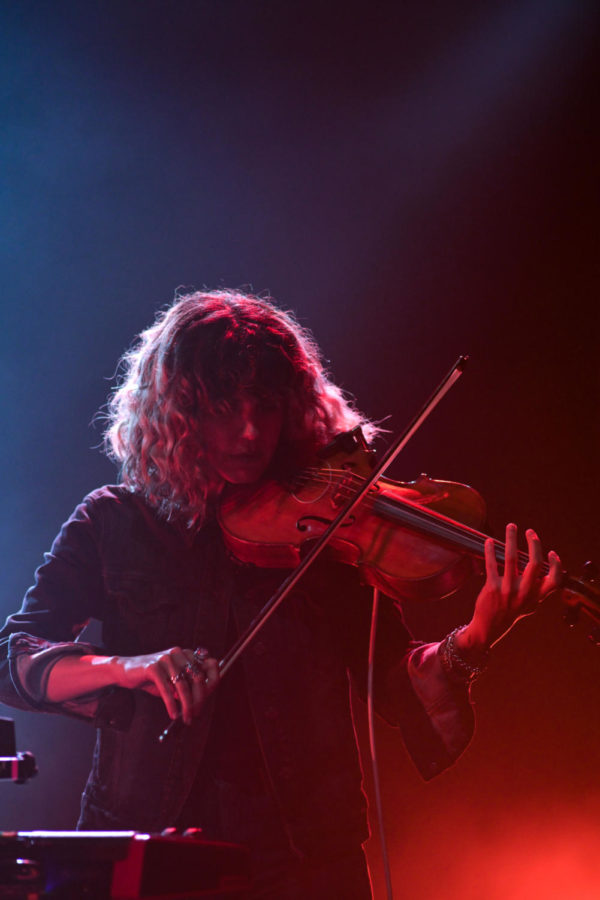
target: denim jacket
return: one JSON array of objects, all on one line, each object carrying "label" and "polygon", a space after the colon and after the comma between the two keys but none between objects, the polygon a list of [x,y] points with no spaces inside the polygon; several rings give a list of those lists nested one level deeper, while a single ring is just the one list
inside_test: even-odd
[{"label": "denim jacket", "polygon": [[[45,682],[53,662],[67,654],[139,655],[172,647],[207,647],[217,659],[224,655],[230,615],[240,631],[248,625],[286,573],[239,565],[228,555],[217,524],[208,524],[196,534],[160,519],[141,497],[120,486],[105,486],[88,495],[61,529],[26,595],[20,612],[9,617],[0,635],[0,701],[17,707],[70,714],[92,720],[98,729],[93,764],[83,797],[80,828],[158,830],[176,822],[198,772],[210,727],[214,694],[200,716],[162,744],[156,738],[169,721],[161,700],[140,690],[106,689],[56,705],[45,700]],[[300,849],[336,830],[362,842],[368,836],[364,795],[350,707],[348,672],[358,693],[365,694],[370,605],[370,590],[361,587],[350,567],[318,563],[270,619],[237,665],[242,665],[260,751],[289,835]],[[375,684],[376,709],[389,723],[401,729],[404,742],[423,776],[428,779],[449,765],[470,739],[474,720],[465,691],[444,682],[436,668],[435,647],[412,644],[395,604],[383,597],[376,653]],[[102,646],[95,647],[78,639],[90,617],[102,623]]]}]

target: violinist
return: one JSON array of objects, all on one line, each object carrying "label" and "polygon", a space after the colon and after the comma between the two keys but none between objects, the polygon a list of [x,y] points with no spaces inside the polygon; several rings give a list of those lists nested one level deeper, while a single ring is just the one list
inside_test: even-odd
[{"label": "violinist", "polygon": [[[8,617],[1,636],[1,700],[11,706],[81,717],[97,726],[97,742],[92,769],[82,799],[79,829],[159,831],[169,826],[200,826],[207,837],[248,844],[255,869],[251,898],[370,898],[371,888],[362,846],[368,836],[365,800],[349,702],[348,683],[365,696],[371,593],[349,565],[319,559],[220,683],[218,662],[286,575],[286,569],[239,562],[225,546],[217,513],[223,493],[267,479],[283,480],[313,462],[337,434],[361,426],[368,441],[378,432],[329,378],[311,335],[271,301],[233,290],[181,294],[139,337],[122,362],[122,376],[109,401],[105,447],[120,467],[120,482],[90,492],[63,525],[16,614]],[[491,540],[485,546],[486,577],[470,622],[438,643],[415,644],[403,624],[400,603],[383,596],[375,659],[375,703],[378,714],[401,732],[408,751],[425,779],[450,766],[469,742],[474,727],[468,687],[484,667],[491,647],[561,582],[560,560],[551,552],[545,561],[538,536],[527,530],[528,562],[517,567],[517,527],[506,526],[505,565],[498,565]],[[90,618],[103,624],[100,647],[78,639]],[[180,718],[184,724],[161,744],[156,738],[169,722]]]}]

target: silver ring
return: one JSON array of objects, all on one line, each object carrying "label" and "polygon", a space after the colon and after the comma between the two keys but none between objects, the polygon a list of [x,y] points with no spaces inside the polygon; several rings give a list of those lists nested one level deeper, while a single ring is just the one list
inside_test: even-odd
[{"label": "silver ring", "polygon": [[210,656],[210,652],[205,648],[198,647],[194,650],[193,654],[194,660],[198,663],[202,663]]},{"label": "silver ring", "polygon": [[183,671],[187,677],[189,677],[192,679],[198,679],[204,677],[204,672],[196,662],[188,662]]},{"label": "silver ring", "polygon": [[175,675],[170,676],[169,680],[174,687],[178,682],[186,677],[186,667]]}]

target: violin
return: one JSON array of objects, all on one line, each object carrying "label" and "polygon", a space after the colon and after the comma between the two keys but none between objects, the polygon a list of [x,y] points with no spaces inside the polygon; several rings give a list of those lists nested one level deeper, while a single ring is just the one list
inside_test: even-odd
[{"label": "violin", "polygon": [[[268,568],[293,570],[246,630],[218,663],[221,676],[225,675],[301,576],[312,554],[323,546],[331,559],[357,567],[361,580],[397,600],[442,598],[458,590],[472,574],[484,571],[484,548],[488,535],[478,529],[485,522],[486,506],[480,494],[468,485],[433,479],[424,474],[408,484],[378,477],[374,468],[374,455],[369,449],[359,427],[338,437],[321,454],[316,464],[284,479],[263,480],[255,484],[226,487],[219,506],[218,519],[226,546],[240,562]],[[594,623],[592,638],[600,645],[600,587],[593,571],[590,577],[573,577],[564,571],[561,592],[568,609],[564,621],[573,626],[582,610]],[[505,543],[494,539],[496,560],[505,562]],[[521,573],[529,562],[527,554],[520,552],[516,562]],[[158,739],[164,742],[180,720],[173,721]],[[548,574],[549,564],[543,563],[542,574]]]},{"label": "violin", "polygon": [[[340,525],[326,548],[329,558],[358,568],[360,579],[396,599],[435,599],[447,596],[459,589],[473,573],[483,572],[484,545],[488,535],[479,530],[485,521],[486,505],[480,494],[468,485],[434,479],[423,474],[409,484],[380,478],[350,515]],[[227,489],[219,508],[219,520],[226,545],[239,561],[267,568],[295,568],[311,545],[315,543],[372,471],[373,457],[358,429],[337,438],[324,452],[318,462],[285,480],[272,480]],[[600,586],[593,577],[574,577],[564,572],[562,588],[566,604],[576,613],[582,610],[600,627]],[[497,560],[504,562],[504,543],[494,540]],[[519,553],[518,566],[522,572],[528,561],[527,553]],[[544,563],[544,575],[550,568]]]}]

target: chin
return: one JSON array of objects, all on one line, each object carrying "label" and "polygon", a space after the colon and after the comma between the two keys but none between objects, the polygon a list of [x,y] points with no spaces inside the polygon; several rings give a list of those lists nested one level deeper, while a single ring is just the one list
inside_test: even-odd
[{"label": "chin", "polygon": [[262,465],[251,465],[232,468],[226,471],[221,471],[221,476],[227,483],[236,485],[245,484],[250,484],[259,481],[265,473],[265,467]]}]

